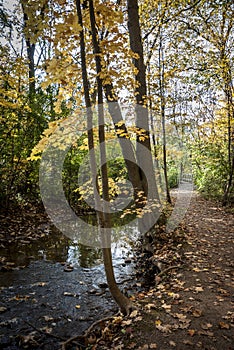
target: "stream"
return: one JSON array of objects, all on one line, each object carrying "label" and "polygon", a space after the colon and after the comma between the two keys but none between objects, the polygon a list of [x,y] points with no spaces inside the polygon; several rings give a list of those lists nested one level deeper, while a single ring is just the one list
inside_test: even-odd
[{"label": "stream", "polygon": [[[68,338],[75,335],[80,334],[96,320],[103,317],[111,315],[119,310],[118,309],[107,288],[102,260],[102,253],[100,249],[88,247],[68,238],[59,232],[55,227],[43,227],[43,237],[32,242],[25,241],[12,244],[1,250],[1,256],[6,258],[9,269],[3,269],[0,273],[0,289],[1,293],[0,308],[0,346],[5,350],[27,348],[28,335],[35,333],[35,329],[46,334],[51,334]],[[134,259],[132,251],[132,246],[137,236],[137,227],[129,228],[130,232],[126,232],[126,226],[123,231],[119,231],[119,239],[112,243],[113,263],[116,279],[122,291],[129,296],[137,291],[138,287],[134,278]],[[54,337],[46,336],[47,343],[43,345],[43,349],[57,349]]]}]

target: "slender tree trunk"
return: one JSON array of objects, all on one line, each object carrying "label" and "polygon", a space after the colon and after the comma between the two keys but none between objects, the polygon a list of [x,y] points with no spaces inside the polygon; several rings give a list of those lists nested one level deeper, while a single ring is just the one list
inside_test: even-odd
[{"label": "slender tree trunk", "polygon": [[167,166],[167,151],[166,138],[165,117],[165,94],[164,65],[164,56],[163,49],[161,32],[160,33],[159,54],[159,83],[160,94],[161,108],[161,121],[162,125],[163,145],[163,166],[165,182],[167,203],[171,203],[171,199],[170,195],[168,179]]},{"label": "slender tree trunk", "polygon": [[[162,185],[162,181],[161,177],[159,161],[158,159],[157,146],[155,134],[154,119],[153,111],[152,106],[151,89],[150,80],[151,72],[151,68],[150,53],[148,52],[148,76],[147,87],[150,98],[149,105],[150,112],[149,110],[150,119],[150,123],[152,135],[153,152],[155,164],[156,164],[157,176],[158,181],[160,185]],[[147,52],[148,50],[149,52],[148,43],[148,38],[147,40]]]},{"label": "slender tree trunk", "polygon": [[97,178],[96,173],[97,175],[97,168],[95,155],[94,148],[93,123],[93,118],[92,105],[89,90],[89,85],[87,69],[86,58],[86,54],[84,34],[83,27],[83,21],[81,7],[80,0],[76,0],[76,7],[77,11],[78,21],[82,29],[80,32],[80,50],[81,58],[82,72],[82,76],[84,91],[85,102],[87,113],[87,118],[88,140],[89,156],[92,182],[94,190],[94,194],[95,206],[98,212],[101,213],[102,211],[101,203],[99,197],[99,191]]},{"label": "slender tree trunk", "polygon": [[28,68],[29,84],[29,96],[31,103],[35,94],[35,65],[34,61],[35,49],[35,44],[33,43],[31,43],[29,35],[26,33],[27,27],[28,16],[26,12],[25,6],[23,2],[21,2],[23,13],[24,26],[25,32],[25,36],[27,51],[28,64],[29,70]]},{"label": "slender tree trunk", "polygon": [[[100,50],[97,38],[95,19],[95,14],[92,0],[89,0],[89,10],[94,53],[96,54],[95,58],[96,62],[98,93],[98,105],[99,127],[99,135],[100,149],[102,182],[103,198],[102,212],[98,211],[99,220],[103,247],[102,249],[103,253],[104,264],[107,281],[110,291],[114,299],[117,303],[124,314],[128,314],[131,307],[131,303],[128,298],[123,295],[119,289],[115,280],[115,279],[112,261],[111,246],[111,235],[106,236],[106,229],[108,228],[111,234],[111,228],[110,215],[108,211],[109,201],[108,179],[106,159],[105,138],[104,121],[103,100],[102,81],[98,75],[101,71],[101,59],[99,55]],[[85,44],[83,31],[81,31],[80,36],[81,45],[82,71],[84,86],[86,86],[86,105],[90,110],[91,102],[89,94],[89,90],[85,56]],[[76,0],[77,11],[79,23],[83,28],[80,0]],[[88,146],[93,146],[91,142]]]},{"label": "slender tree trunk", "polygon": [[[231,74],[230,72],[226,78],[225,89],[225,93],[227,106],[228,130],[228,168],[229,170],[227,182],[222,201],[222,203],[225,207],[228,203],[230,194],[233,186],[234,168],[234,130],[231,122],[232,118],[234,121],[234,109],[232,96],[233,92],[233,90],[231,78]],[[226,72],[224,72],[224,75],[226,75]]]}]

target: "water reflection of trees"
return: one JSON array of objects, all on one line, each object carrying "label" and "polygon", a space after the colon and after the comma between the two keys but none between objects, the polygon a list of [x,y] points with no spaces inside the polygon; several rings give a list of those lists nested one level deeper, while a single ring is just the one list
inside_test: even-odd
[{"label": "water reflection of trees", "polygon": [[[55,262],[68,262],[86,268],[94,266],[102,263],[102,256],[101,249],[81,244],[77,238],[68,237],[60,232],[56,227],[52,226],[47,234],[43,233],[44,237],[26,244],[22,244],[18,242],[13,243],[1,250],[1,255],[6,258],[6,261],[13,262],[18,266],[29,265],[30,261],[41,260],[45,260]],[[116,228],[112,240],[112,247],[114,258],[118,258],[123,255],[127,255],[127,251],[129,250],[131,245],[135,240],[137,236],[137,229],[134,225],[121,226],[125,223],[117,217],[114,223]],[[95,215],[90,215],[84,218],[90,224],[95,225]],[[87,235],[87,241],[92,232],[83,232],[83,234]]]}]

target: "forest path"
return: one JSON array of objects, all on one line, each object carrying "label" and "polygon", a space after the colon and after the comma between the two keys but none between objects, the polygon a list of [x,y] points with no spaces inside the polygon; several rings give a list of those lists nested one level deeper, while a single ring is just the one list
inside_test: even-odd
[{"label": "forest path", "polygon": [[141,293],[136,300],[140,306],[140,310],[137,315],[133,315],[127,325],[123,323],[119,332],[114,335],[111,344],[100,346],[96,349],[137,349],[141,350],[150,349],[168,350],[173,349],[234,350],[234,277],[233,273],[234,223],[233,211],[226,210],[216,203],[202,198],[194,192],[189,208],[184,219],[184,223],[188,238],[188,246],[181,248],[184,262],[182,269],[174,269],[161,279],[155,288],[146,293]]}]

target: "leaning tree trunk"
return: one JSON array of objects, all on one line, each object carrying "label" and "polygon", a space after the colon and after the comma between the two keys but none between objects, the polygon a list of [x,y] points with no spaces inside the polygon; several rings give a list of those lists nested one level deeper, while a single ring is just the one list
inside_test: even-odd
[{"label": "leaning tree trunk", "polygon": [[[145,174],[142,170],[141,174],[144,192],[145,196],[148,196],[147,201],[159,205],[160,202],[154,173],[153,160],[151,153],[150,135],[149,132],[149,115],[147,107],[146,69],[145,64],[144,65],[143,49],[138,10],[138,0],[128,0],[128,24],[130,43],[131,50],[139,56],[132,59],[137,72],[135,76],[136,84],[135,94],[137,106],[135,110],[136,114],[136,128],[141,132],[137,136],[137,143],[136,147],[137,161],[140,168],[146,170]],[[142,227],[138,227],[145,232],[145,227],[153,226],[158,215],[158,211],[155,207],[152,212],[145,214],[143,219],[141,222]]]},{"label": "leaning tree trunk", "polygon": [[127,127],[123,122],[123,118],[121,110],[118,102],[118,98],[113,93],[114,89],[113,84],[111,83],[104,86],[105,93],[108,104],[109,113],[110,113],[120,145],[123,156],[126,166],[128,174],[129,179],[132,184],[134,192],[134,198],[136,203],[140,198],[139,194],[143,192],[144,190],[141,177],[141,172],[139,166],[138,166],[134,148],[132,143],[129,137]]}]

